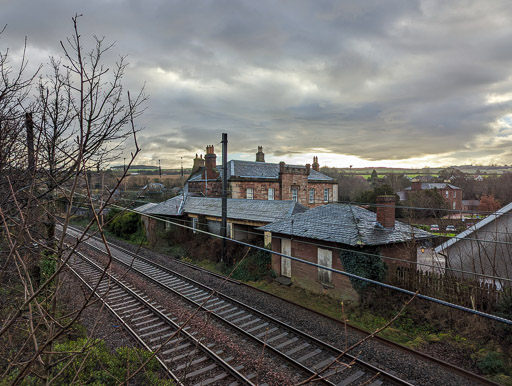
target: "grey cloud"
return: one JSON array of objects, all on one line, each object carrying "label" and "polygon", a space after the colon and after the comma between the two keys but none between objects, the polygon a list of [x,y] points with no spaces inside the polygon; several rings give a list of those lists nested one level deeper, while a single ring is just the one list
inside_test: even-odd
[{"label": "grey cloud", "polygon": [[[140,138],[142,145],[176,162],[177,156],[219,141],[221,132],[229,132],[231,151],[253,153],[256,146],[261,145],[276,157],[299,154],[319,149],[334,153],[358,156],[367,160],[400,159],[450,153],[452,157],[486,157],[491,149],[478,153],[476,138],[492,135],[491,124],[512,111],[509,103],[488,104],[487,96],[512,91],[512,54],[509,48],[512,27],[508,1],[446,2],[442,1],[372,0],[363,2],[323,0],[315,1],[174,1],[154,0],[142,2],[132,0],[80,2],[76,0],[35,2],[21,0],[3,5],[0,23],[10,25],[0,40],[2,47],[19,47],[26,35],[30,46],[60,55],[59,41],[71,34],[71,15],[83,12],[80,25],[83,38],[96,34],[116,43],[113,53],[128,54],[127,86],[137,88],[146,80],[150,99],[147,112],[140,120],[145,129]],[[496,159],[510,158],[510,152],[501,144],[496,146]],[[157,69],[167,72],[167,79]]]}]

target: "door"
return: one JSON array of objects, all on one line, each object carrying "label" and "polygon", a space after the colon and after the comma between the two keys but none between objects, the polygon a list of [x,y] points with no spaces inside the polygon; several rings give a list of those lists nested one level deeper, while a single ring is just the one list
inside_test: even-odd
[{"label": "door", "polygon": [[[324,249],[318,248],[318,264],[325,267],[332,268],[332,251]],[[332,272],[329,270],[318,268],[318,279],[321,283],[330,284],[332,283]]]},{"label": "door", "polygon": [[[281,276],[285,276],[286,277],[291,278],[291,259],[281,256]],[[281,242],[281,253],[286,255],[291,256],[291,240],[287,239],[282,239]]]}]

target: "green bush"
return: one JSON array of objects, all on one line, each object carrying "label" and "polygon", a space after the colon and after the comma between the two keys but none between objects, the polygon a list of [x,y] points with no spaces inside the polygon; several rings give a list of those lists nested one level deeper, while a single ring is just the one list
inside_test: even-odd
[{"label": "green bush", "polygon": [[139,214],[132,212],[123,212],[116,209],[109,210],[107,217],[107,230],[116,236],[132,242],[143,241],[145,240],[144,233]]},{"label": "green bush", "polygon": [[44,283],[47,280],[55,273],[56,267],[56,256],[52,254],[43,254],[43,255],[39,262],[40,274],[40,284]]},{"label": "green bush", "polygon": [[264,251],[259,250],[254,253],[247,256],[236,268],[233,273],[232,278],[236,280],[245,281],[257,281],[262,279],[269,275],[270,271],[271,263],[271,254]]},{"label": "green bush", "polygon": [[[359,253],[356,251],[340,251],[340,258],[343,266],[346,272],[359,276],[377,281],[382,281],[386,274],[387,268],[381,257],[371,254]],[[354,289],[360,294],[375,286],[360,279],[350,277],[350,281]]]},{"label": "green bush", "polygon": [[[69,341],[55,346],[55,351],[63,353],[63,358],[71,353],[78,353],[70,360],[65,360],[57,364],[53,371],[54,375],[59,374],[56,384],[61,385],[67,385],[73,382],[79,384],[91,384],[114,385],[122,383],[142,365],[150,356],[150,352],[137,348],[122,347],[117,349],[114,354],[110,353],[104,341],[98,339],[92,340],[80,339],[75,341]],[[172,384],[168,381],[159,380],[157,373],[159,369],[159,362],[153,357],[145,367],[131,382],[142,384],[161,385]]]},{"label": "green bush", "polygon": [[487,355],[477,361],[477,365],[484,375],[494,375],[505,371],[505,363],[500,353],[494,351],[487,354]]}]

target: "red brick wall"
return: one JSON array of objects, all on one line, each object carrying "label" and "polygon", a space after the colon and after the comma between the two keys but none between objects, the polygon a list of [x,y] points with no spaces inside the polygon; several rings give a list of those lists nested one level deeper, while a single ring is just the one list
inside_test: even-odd
[{"label": "red brick wall", "polygon": [[268,200],[268,188],[274,188],[274,200],[279,200],[280,191],[279,182],[272,182],[250,181],[233,181],[229,183],[231,198],[240,198],[245,199],[247,196],[247,188],[253,188],[254,195],[254,199],[259,200]]},{"label": "red brick wall", "polygon": [[[452,189],[447,187],[446,189],[437,190],[449,207],[449,209],[462,210],[462,196],[463,194],[462,189]],[[407,196],[412,193],[419,189],[415,189],[413,184],[413,189],[409,191],[405,191]],[[455,208],[452,206],[455,201]],[[448,192],[448,197],[446,196],[446,192]],[[455,192],[456,197],[453,196]]]},{"label": "red brick wall", "polygon": [[[351,285],[349,277],[341,274],[332,273],[332,288],[321,283],[318,279],[318,267],[291,260],[291,270],[292,280],[294,284],[316,293],[323,293],[336,298],[358,300],[358,295]],[[338,244],[318,242],[306,239],[295,239],[291,241],[292,256],[318,264],[318,248],[326,249],[332,251],[332,268],[342,271],[344,270],[339,255],[340,251],[336,248],[343,248],[346,246]],[[374,248],[360,249],[369,253],[376,253],[378,249],[384,260],[388,266],[388,272],[393,273],[397,267],[407,267],[414,268],[416,265],[384,258],[389,257],[416,262],[416,244],[413,242],[407,243],[391,244]],[[272,255],[272,268],[279,276],[281,272],[281,255]],[[288,237],[290,236],[273,235],[272,240],[272,251],[281,252],[281,239],[278,237]],[[309,244],[311,242],[322,245],[321,246]]]},{"label": "red brick wall", "polygon": [[[462,210],[462,190],[452,189],[447,188],[449,189],[444,189],[440,191],[440,193],[445,201],[449,206],[449,209]],[[453,205],[455,202],[455,208]],[[454,197],[454,193],[455,195],[457,197]],[[448,192],[448,196],[447,198],[447,194]]]},{"label": "red brick wall", "polygon": [[279,181],[281,189],[281,200],[292,200],[292,188],[297,188],[298,192],[298,202],[303,204],[307,204],[308,186],[308,176],[306,173],[306,169],[300,168],[294,168],[289,166],[285,166],[284,169],[282,167],[279,177]]},{"label": "red brick wall", "polygon": [[[324,201],[324,189],[329,188],[329,202],[336,202],[338,198],[333,196],[333,187],[336,183],[316,182],[309,182],[306,174],[297,174],[287,173],[282,175],[281,181],[260,181],[256,180],[236,181],[229,181],[230,198],[246,199],[247,195],[247,188],[253,188],[254,199],[259,200],[268,200],[268,188],[274,188],[274,200],[292,200],[292,187],[298,187],[298,202],[304,206],[312,208],[317,206],[327,204]],[[209,197],[221,197],[222,187],[221,181],[208,181],[208,192],[205,191],[206,187],[205,182],[192,181],[187,183],[189,192],[198,195],[206,195]],[[309,188],[315,189],[315,196],[314,203],[309,203]]]},{"label": "red brick wall", "polygon": [[[312,182],[308,182],[307,197],[307,202],[300,203],[311,208],[322,205],[327,204],[324,200],[324,189],[329,188],[329,203],[336,202],[338,201],[338,197],[333,197],[333,187],[337,182],[330,183],[320,182],[316,182],[310,181]],[[309,203],[309,189],[315,189],[314,203]]]},{"label": "red brick wall", "polygon": [[[353,288],[348,277],[340,274],[332,273],[332,286],[325,285],[318,280],[318,268],[316,267],[292,260],[291,267],[292,282],[296,285],[309,290],[315,293],[322,293],[337,298],[354,300],[358,300],[358,295]],[[291,252],[292,256],[297,258],[315,263],[318,263],[318,246],[305,243],[298,240],[292,240],[291,245]],[[339,251],[333,249],[326,245],[323,249],[328,249],[332,251],[332,268],[339,270],[344,270],[339,257]],[[279,276],[281,272],[281,255],[272,255],[272,268]],[[281,240],[276,237],[272,237],[272,250],[281,252]]]},{"label": "red brick wall", "polygon": [[[210,181],[206,184],[204,181],[200,182],[196,181],[188,182],[188,189],[189,193],[194,194],[199,196],[216,197],[221,197],[222,185],[221,181]],[[206,187],[207,186],[208,190],[206,193]]]}]

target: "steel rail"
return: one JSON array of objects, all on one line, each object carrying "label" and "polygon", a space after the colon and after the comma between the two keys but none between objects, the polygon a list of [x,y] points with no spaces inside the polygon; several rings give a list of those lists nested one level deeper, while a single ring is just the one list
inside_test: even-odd
[{"label": "steel rail", "polygon": [[[409,385],[411,384],[389,373],[378,368],[371,364],[343,351],[285,323],[235,299],[170,269],[162,266],[123,248],[111,243],[112,247],[124,253],[156,268],[180,278],[211,293],[215,292],[217,296],[248,310],[257,316],[264,318],[286,330],[288,330],[295,334],[312,343],[329,351],[337,357],[341,355],[351,363],[355,363],[369,371],[380,376],[390,382],[397,385]],[[147,278],[153,282],[169,290],[193,304],[204,309],[220,320],[261,344],[265,344],[264,340],[259,339],[208,309],[204,305],[189,299],[181,293],[151,277],[151,276],[135,267],[132,263],[125,262],[114,256],[111,257],[117,261]],[[316,371],[307,367],[266,343],[266,348],[272,351],[276,354],[284,358],[298,368],[312,375],[316,374]],[[102,253],[106,253],[106,251],[86,241],[88,245]],[[328,379],[322,379],[324,383],[333,384]],[[102,241],[90,236],[97,241]]]},{"label": "steel rail", "polygon": [[[195,348],[199,348],[220,366],[231,374],[235,379],[248,385],[254,385],[251,381],[209,348],[184,329],[178,324],[173,321],[166,315],[120,280],[113,275],[105,272],[109,279],[124,291],[137,300],[146,308],[163,320],[174,329],[178,331],[194,344]],[[104,298],[113,287],[109,287],[107,291],[101,295],[99,294],[68,264],[75,275],[79,276],[81,280],[106,306],[122,324],[149,352],[154,352],[133,329],[122,318],[107,302]],[[103,272],[104,268],[100,267],[93,261],[78,251],[73,252],[91,266],[98,272]],[[174,374],[160,357],[156,355],[159,362],[175,381],[183,385],[178,376]]]},{"label": "steel rail", "polygon": [[[377,335],[372,338],[375,341],[393,348],[400,350],[424,360],[434,363],[450,371],[470,380],[477,382],[484,385],[497,386],[498,384],[484,377],[432,356],[410,348]],[[278,296],[247,284],[227,277],[221,274],[214,272],[208,270],[193,264],[174,259],[174,262],[229,282],[233,284],[244,286],[256,291],[280,300],[294,305],[307,311],[328,319],[336,323],[344,324],[340,320],[292,301]],[[371,332],[347,323],[347,327],[362,334],[371,334]],[[134,253],[110,241],[112,245],[126,253]],[[150,261],[148,261],[153,264],[157,264]]]}]

